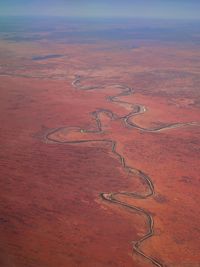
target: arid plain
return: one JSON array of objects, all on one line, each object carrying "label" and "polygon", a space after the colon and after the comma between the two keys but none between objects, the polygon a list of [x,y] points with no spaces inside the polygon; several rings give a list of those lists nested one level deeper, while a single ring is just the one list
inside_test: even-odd
[{"label": "arid plain", "polygon": [[[200,93],[199,89],[200,79],[200,53],[199,36],[195,32],[194,40],[187,40],[177,37],[159,38],[160,32],[151,39],[148,34],[118,37],[118,31],[107,35],[102,34],[105,28],[112,29],[113,25],[97,27],[97,37],[90,32],[79,37],[79,32],[74,36],[69,34],[78,27],[71,22],[67,35],[60,21],[54,29],[54,33],[45,25],[40,29],[36,28],[29,31],[1,31],[0,39],[0,107],[1,143],[0,147],[1,169],[1,217],[0,266],[5,267],[79,267],[102,267],[106,266],[127,267],[148,267],[152,266],[185,267],[200,267],[200,261],[200,211],[199,206],[200,190],[199,164],[200,154]],[[122,25],[116,26],[120,34],[127,27]],[[87,25],[81,25],[83,33]]]}]

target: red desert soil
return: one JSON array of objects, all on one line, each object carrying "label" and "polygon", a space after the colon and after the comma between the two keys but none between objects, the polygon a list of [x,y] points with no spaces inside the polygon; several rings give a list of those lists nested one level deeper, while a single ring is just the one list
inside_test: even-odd
[{"label": "red desert soil", "polygon": [[[98,50],[98,44],[84,45],[49,45],[33,43],[6,43],[0,45],[8,54],[12,52],[12,59],[2,55],[2,64],[0,90],[1,156],[1,217],[0,266],[35,267],[64,267],[68,266],[95,267],[105,266],[134,267],[162,266],[181,267],[187,266],[199,267],[200,258],[199,203],[199,136],[200,132],[199,121],[198,82],[196,70],[198,63],[191,60],[199,55],[199,51],[192,47],[181,48],[174,44],[170,46],[143,44],[142,48],[136,51],[116,50]],[[39,62],[31,62],[31,53],[42,54],[70,53],[70,58],[49,59]],[[20,65],[27,66],[21,70]],[[176,54],[176,60],[171,56]],[[134,88],[129,93],[128,88]]]}]

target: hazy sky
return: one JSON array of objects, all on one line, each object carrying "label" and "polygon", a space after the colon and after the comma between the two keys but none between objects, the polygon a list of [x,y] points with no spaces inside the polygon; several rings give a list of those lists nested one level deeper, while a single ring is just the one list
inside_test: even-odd
[{"label": "hazy sky", "polygon": [[44,15],[67,16],[90,17],[143,17],[166,18],[180,18],[185,19],[189,18],[200,19],[200,0],[120,0],[51,0],[0,0],[0,15]]}]

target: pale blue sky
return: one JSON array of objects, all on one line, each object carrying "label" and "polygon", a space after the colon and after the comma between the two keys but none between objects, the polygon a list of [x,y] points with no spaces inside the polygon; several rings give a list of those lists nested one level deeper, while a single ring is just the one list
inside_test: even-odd
[{"label": "pale blue sky", "polygon": [[120,0],[52,0],[0,0],[0,15],[50,15],[59,16],[82,17],[139,17],[162,18],[185,19],[200,19],[200,0]]}]

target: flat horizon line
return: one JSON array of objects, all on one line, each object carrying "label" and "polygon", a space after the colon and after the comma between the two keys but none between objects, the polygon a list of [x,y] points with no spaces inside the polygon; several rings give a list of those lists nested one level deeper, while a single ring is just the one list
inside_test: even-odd
[{"label": "flat horizon line", "polygon": [[133,16],[135,17],[116,16],[110,17],[112,16],[100,16],[96,17],[88,16],[78,16],[52,15],[35,15],[37,14],[31,15],[24,15],[26,14],[20,15],[14,15],[10,14],[8,15],[4,14],[0,14],[0,18],[57,18],[72,19],[91,20],[100,20],[104,19],[109,20],[118,20],[116,19],[125,20],[154,20],[173,21],[200,21],[200,18],[171,18],[153,17],[141,17]]}]

